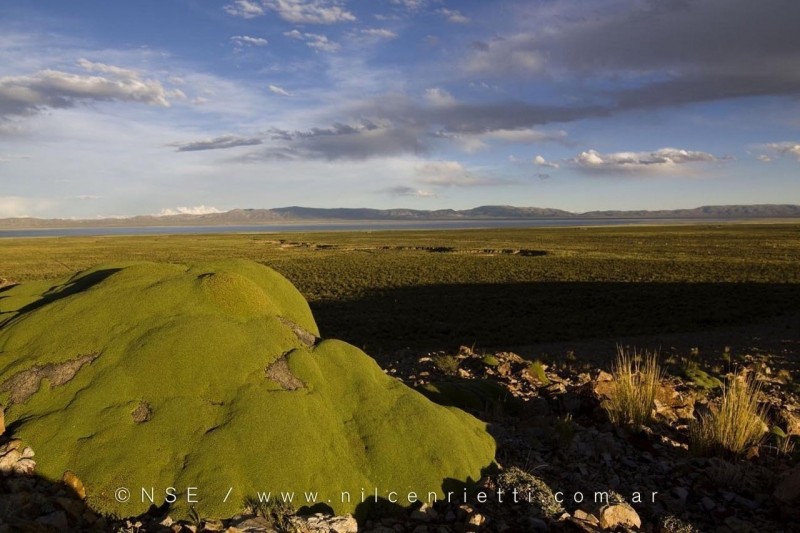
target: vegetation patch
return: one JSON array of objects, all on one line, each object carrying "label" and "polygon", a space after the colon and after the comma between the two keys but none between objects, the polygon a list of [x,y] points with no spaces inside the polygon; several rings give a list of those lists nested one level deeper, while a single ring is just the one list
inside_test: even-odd
[{"label": "vegetation patch", "polygon": [[455,375],[457,372],[461,362],[457,357],[450,355],[438,355],[433,357],[434,364],[438,370],[447,375]]},{"label": "vegetation patch", "polygon": [[500,489],[509,494],[516,492],[522,500],[528,502],[539,510],[542,515],[549,517],[556,517],[566,511],[556,498],[553,492],[543,480],[517,467],[511,467],[500,474],[497,481]]},{"label": "vegetation patch", "polygon": [[481,360],[481,361],[484,365],[492,367],[496,367],[499,365],[499,361],[495,356],[491,355],[485,355]]},{"label": "vegetation patch", "polygon": [[651,420],[654,407],[654,402],[663,373],[658,363],[656,354],[646,353],[642,355],[625,351],[620,347],[612,372],[614,378],[609,398],[603,404],[612,422],[616,424],[638,429],[645,425]]},{"label": "vegetation patch", "polygon": [[[1,404],[6,405],[6,421],[20,438],[37,451],[37,473],[56,482],[69,470],[84,485],[89,506],[104,513],[127,517],[145,512],[151,503],[139,495],[142,487],[155,491],[154,505],[164,504],[167,488],[176,487],[182,493],[170,513],[175,518],[191,516],[185,487],[198,487],[199,498],[192,512],[204,517],[227,517],[242,512],[245,500],[265,491],[313,491],[337,513],[362,515],[369,510],[358,505],[362,488],[444,496],[443,483],[476,481],[494,458],[495,444],[480,421],[456,408],[440,406],[386,374],[365,352],[338,340],[318,341],[319,331],[305,299],[285,278],[267,267],[247,261],[235,260],[193,265],[145,263],[121,263],[97,267],[55,282],[24,283],[4,290],[0,300]],[[117,487],[129,487],[134,497],[123,503],[115,497]]]},{"label": "vegetation patch", "polygon": [[689,366],[682,368],[680,372],[681,376],[690,381],[701,389],[708,390],[720,388],[724,385],[719,379],[709,374],[695,365],[689,365]]},{"label": "vegetation patch", "polygon": [[546,374],[544,364],[538,360],[529,362],[527,368],[527,373],[541,384],[545,386],[550,384],[550,381]]},{"label": "vegetation patch", "polygon": [[760,387],[754,378],[747,378],[740,376],[733,376],[724,388],[719,408],[702,417],[690,427],[690,449],[700,455],[719,455],[738,456],[751,447],[759,444],[767,431],[764,408],[759,406]]}]

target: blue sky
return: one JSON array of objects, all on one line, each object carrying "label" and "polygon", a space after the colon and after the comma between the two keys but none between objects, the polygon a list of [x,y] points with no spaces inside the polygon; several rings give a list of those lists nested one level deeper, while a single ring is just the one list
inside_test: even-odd
[{"label": "blue sky", "polygon": [[550,207],[579,211],[602,209],[670,209],[712,204],[800,203],[800,14],[797,0],[550,0],[546,1],[360,0],[161,0],[117,1],[3,0],[0,4],[0,216],[85,217],[191,212],[286,206],[349,207],[467,208],[489,204]]}]

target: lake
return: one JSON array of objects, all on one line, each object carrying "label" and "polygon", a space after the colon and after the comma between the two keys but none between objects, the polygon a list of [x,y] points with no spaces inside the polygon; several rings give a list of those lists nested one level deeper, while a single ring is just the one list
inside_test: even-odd
[{"label": "lake", "polygon": [[397,221],[357,221],[294,223],[230,226],[160,226],[138,227],[89,227],[67,228],[17,229],[0,229],[0,238],[82,236],[200,234],[239,233],[276,233],[299,232],[349,231],[409,230],[481,229],[492,228],[526,228],[549,227],[612,226],[638,224],[675,224],[698,223],[710,224],[735,221],[731,219],[708,219],[610,218],[606,219],[584,218],[548,218],[544,219],[496,219]]}]

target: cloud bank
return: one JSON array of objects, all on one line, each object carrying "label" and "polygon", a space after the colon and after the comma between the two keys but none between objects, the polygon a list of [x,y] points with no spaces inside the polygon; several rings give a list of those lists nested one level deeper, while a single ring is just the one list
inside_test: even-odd
[{"label": "cloud bank", "polygon": [[687,164],[716,162],[720,160],[713,155],[705,152],[671,148],[664,148],[651,152],[621,152],[604,154],[594,150],[583,151],[569,161],[574,166],[583,171],[595,173],[608,174],[630,173],[647,174],[667,173],[672,172]]},{"label": "cloud bank", "polygon": [[137,71],[81,59],[77,64],[83,69],[100,75],[88,75],[71,73],[46,69],[30,75],[0,77],[0,117],[24,116],[34,114],[47,109],[71,108],[80,104],[115,101],[136,103],[166,107],[170,106],[170,99],[184,97],[180,91],[168,91],[159,81],[152,79],[143,79]]}]

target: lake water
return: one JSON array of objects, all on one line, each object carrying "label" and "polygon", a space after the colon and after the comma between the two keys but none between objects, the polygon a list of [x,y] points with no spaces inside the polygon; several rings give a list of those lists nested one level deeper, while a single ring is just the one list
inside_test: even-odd
[{"label": "lake water", "polygon": [[729,219],[592,219],[570,218],[549,218],[545,219],[454,220],[424,221],[382,221],[291,223],[259,225],[229,226],[174,226],[152,227],[98,227],[31,229],[0,229],[0,238],[27,237],[92,236],[127,235],[215,234],[228,233],[276,233],[299,232],[405,230],[436,230],[459,229],[503,228],[567,227],[586,226],[611,226],[637,224],[715,223],[732,221]]}]

